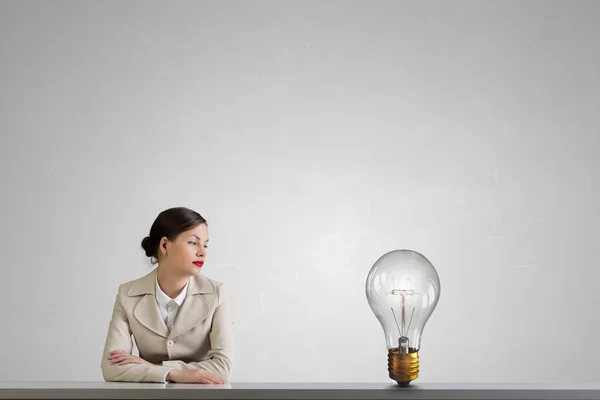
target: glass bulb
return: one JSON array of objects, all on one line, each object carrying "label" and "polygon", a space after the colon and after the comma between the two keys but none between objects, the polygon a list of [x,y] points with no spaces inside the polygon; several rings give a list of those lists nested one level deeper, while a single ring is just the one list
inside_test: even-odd
[{"label": "glass bulb", "polygon": [[395,250],[387,253],[378,259],[371,269],[366,280],[366,294],[370,307],[379,321],[384,331],[388,350],[397,348],[399,354],[407,354],[416,352],[420,349],[423,330],[426,323],[437,305],[440,295],[440,281],[436,270],[429,260],[420,253],[410,250]]}]

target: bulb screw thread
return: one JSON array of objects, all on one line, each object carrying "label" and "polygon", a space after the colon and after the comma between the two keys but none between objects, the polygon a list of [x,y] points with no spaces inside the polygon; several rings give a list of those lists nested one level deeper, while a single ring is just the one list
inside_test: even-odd
[{"label": "bulb screw thread", "polygon": [[400,354],[398,348],[392,348],[388,350],[388,365],[389,377],[401,386],[408,386],[410,382],[414,380],[418,377],[419,369],[419,365],[418,350],[409,347],[409,353],[405,354]]}]

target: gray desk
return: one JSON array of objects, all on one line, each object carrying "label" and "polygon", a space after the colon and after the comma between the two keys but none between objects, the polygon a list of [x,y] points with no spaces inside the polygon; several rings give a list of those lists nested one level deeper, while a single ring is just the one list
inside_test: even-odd
[{"label": "gray desk", "polygon": [[290,400],[309,399],[456,399],[550,399],[600,399],[600,384],[559,385],[539,384],[438,384],[413,382],[408,388],[400,388],[393,382],[389,383],[232,383],[224,385],[201,385],[179,384],[82,382],[2,382],[0,386],[0,399],[175,399],[179,400],[190,399],[286,399]]}]

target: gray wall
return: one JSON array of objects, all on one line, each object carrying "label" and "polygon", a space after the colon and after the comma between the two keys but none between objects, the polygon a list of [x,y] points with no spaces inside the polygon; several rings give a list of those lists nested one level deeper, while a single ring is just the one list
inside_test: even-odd
[{"label": "gray wall", "polygon": [[579,382],[599,379],[600,238],[599,189],[600,112],[600,2],[566,1],[441,1],[437,2],[311,1],[170,2],[146,1],[0,1],[0,163],[2,180],[0,245],[2,380],[101,380],[100,357],[118,284],[150,271],[139,244],[159,210],[179,204],[197,209],[210,221],[211,246],[205,274],[232,287],[237,352],[232,381],[388,381],[384,334],[363,294],[366,275],[379,256],[397,247],[419,250],[436,266],[442,283],[442,297],[423,334],[420,382],[446,382]]}]

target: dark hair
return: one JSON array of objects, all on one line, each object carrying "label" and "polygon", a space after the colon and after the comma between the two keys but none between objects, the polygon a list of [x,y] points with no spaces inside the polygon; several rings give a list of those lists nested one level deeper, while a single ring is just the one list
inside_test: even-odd
[{"label": "dark hair", "polygon": [[206,220],[198,213],[190,209],[183,207],[177,207],[163,210],[156,218],[150,229],[149,236],[144,237],[141,242],[141,246],[145,252],[146,256],[152,258],[152,263],[158,262],[158,247],[161,239],[164,237],[171,241],[175,240],[179,234],[195,227],[203,223],[206,224]]}]

